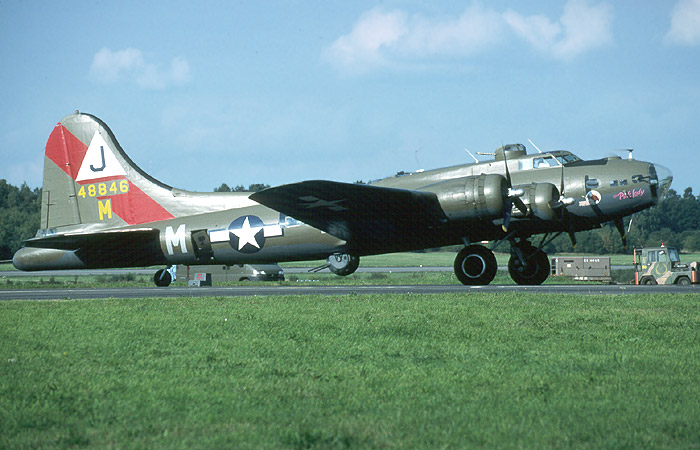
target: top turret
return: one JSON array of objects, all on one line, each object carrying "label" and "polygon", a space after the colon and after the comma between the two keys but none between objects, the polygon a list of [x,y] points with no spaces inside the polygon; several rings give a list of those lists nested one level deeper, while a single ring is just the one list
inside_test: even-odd
[{"label": "top turret", "polygon": [[495,161],[502,161],[507,158],[508,160],[513,159],[524,156],[528,153],[527,152],[524,144],[508,144],[501,147],[495,150]]}]

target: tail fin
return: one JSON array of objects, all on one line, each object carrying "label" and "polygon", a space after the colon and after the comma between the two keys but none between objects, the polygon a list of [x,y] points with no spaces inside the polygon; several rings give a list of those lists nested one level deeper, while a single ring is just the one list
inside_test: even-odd
[{"label": "tail fin", "polygon": [[41,229],[58,229],[66,227],[76,231],[86,227],[80,225],[92,224],[90,228],[103,229],[170,219],[174,216],[162,205],[162,201],[172,196],[172,188],[154,179],[133,163],[123,150],[107,125],[95,116],[77,112],[62,119],[53,130],[46,144],[41,215]]}]

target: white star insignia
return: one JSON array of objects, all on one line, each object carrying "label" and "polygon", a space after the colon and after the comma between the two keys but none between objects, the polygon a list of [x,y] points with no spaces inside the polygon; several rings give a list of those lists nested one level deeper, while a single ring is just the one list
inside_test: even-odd
[{"label": "white star insignia", "polygon": [[238,248],[239,252],[245,245],[249,244],[259,249],[260,247],[254,236],[264,227],[251,227],[249,221],[248,217],[246,217],[243,224],[241,228],[231,230],[231,232],[239,238]]}]

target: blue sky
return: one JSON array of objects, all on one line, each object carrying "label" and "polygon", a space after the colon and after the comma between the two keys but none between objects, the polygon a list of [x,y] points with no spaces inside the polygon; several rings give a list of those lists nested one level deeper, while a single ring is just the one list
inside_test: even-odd
[{"label": "blue sky", "polygon": [[700,195],[699,159],[700,125],[700,0],[636,1],[426,1],[271,1],[249,2],[182,1],[58,2],[2,0],[0,4],[0,153],[4,162],[0,177],[14,184],[42,185],[43,148],[52,128],[61,118],[77,109],[97,115],[110,126],[132,160],[163,182],[184,189],[209,191],[221,184],[269,183],[275,185],[307,179],[350,181],[376,179],[403,170],[428,169],[472,161],[464,150],[489,152],[503,144],[532,141],[542,150],[567,149],[586,159],[622,154],[615,149],[634,148],[636,159],[657,162],[673,170],[676,191],[691,186]]}]

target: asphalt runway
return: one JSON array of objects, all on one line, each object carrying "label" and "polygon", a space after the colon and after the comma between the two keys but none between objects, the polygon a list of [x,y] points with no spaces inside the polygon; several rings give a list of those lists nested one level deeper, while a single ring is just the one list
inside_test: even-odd
[{"label": "asphalt runway", "polygon": [[[71,270],[57,270],[25,272],[13,270],[11,271],[0,271],[0,277],[39,277],[62,276],[83,276],[90,275],[94,276],[101,275],[112,276],[110,275],[130,274],[152,276],[157,269],[154,268],[138,269],[93,269]],[[359,273],[396,273],[419,272],[453,272],[452,266],[395,266],[393,267],[359,267],[356,272]],[[310,272],[310,268],[304,267],[288,267],[283,269],[285,274],[302,274]],[[612,265],[611,270],[632,269],[633,265]],[[499,266],[498,270],[507,271],[507,266]],[[323,269],[317,273],[330,273],[329,269]]]},{"label": "asphalt runway", "polygon": [[666,293],[676,294],[681,293],[689,293],[700,294],[700,286],[655,285],[651,286],[590,284],[592,285],[566,285],[550,284],[537,286],[499,285],[477,286],[447,285],[390,285],[368,286],[272,286],[261,285],[226,287],[192,287],[142,288],[56,289],[0,290],[0,300],[71,300],[109,298],[190,297],[224,297],[290,295],[311,295],[342,296],[362,294],[433,294],[460,293],[466,296],[473,293],[486,292],[490,293],[523,292],[551,295],[562,294],[593,295],[608,295]]}]

